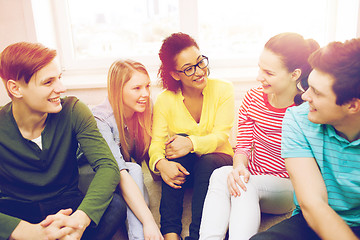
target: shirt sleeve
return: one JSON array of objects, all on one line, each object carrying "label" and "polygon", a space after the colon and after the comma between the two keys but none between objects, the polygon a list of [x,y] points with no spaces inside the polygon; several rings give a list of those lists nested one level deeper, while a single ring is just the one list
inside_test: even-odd
[{"label": "shirt sleeve", "polygon": [[284,117],[282,127],[281,153],[282,158],[293,158],[314,157],[314,155],[304,133],[302,129],[297,120],[302,118],[301,116],[297,116],[297,112],[293,110],[299,107],[288,108]]},{"label": "shirt sleeve", "polygon": [[115,138],[120,136],[114,136],[114,131],[113,131],[111,126],[103,119],[99,118],[95,115],[94,115],[97,123],[97,127],[107,143],[118,165],[120,171],[126,169],[127,169],[124,158],[123,157],[120,150],[120,146],[116,143]]},{"label": "shirt sleeve", "polygon": [[21,220],[21,219],[16,218],[11,216],[0,213],[0,240],[4,240],[8,239]]},{"label": "shirt sleeve", "polygon": [[253,140],[253,135],[254,121],[250,118],[248,113],[251,106],[252,100],[251,91],[250,89],[245,96],[239,109],[238,122],[237,142],[236,147],[235,154],[242,154],[246,155],[249,160],[250,157]]},{"label": "shirt sleeve", "polygon": [[161,159],[165,158],[165,143],[168,137],[167,108],[167,101],[160,94],[155,103],[153,110],[153,119],[152,134],[152,138],[151,143],[149,149],[149,154],[150,158],[149,165],[151,170],[156,173],[159,173],[155,168],[156,163]]},{"label": "shirt sleeve", "polygon": [[113,193],[120,179],[119,169],[109,147],[99,131],[95,120],[90,110],[86,105],[79,101],[74,104],[73,113],[74,118],[73,123],[73,127],[78,141],[84,153],[90,164],[95,171],[96,172],[94,177],[83,200],[78,209],[83,210],[92,220],[96,224],[98,224],[103,214],[112,200]]},{"label": "shirt sleeve", "polygon": [[222,85],[215,85],[216,95],[207,97],[212,97],[217,96],[218,98],[217,104],[214,104],[214,106],[207,106],[210,111],[214,111],[213,115],[215,119],[210,133],[204,136],[192,135],[189,136],[193,144],[194,152],[198,154],[205,154],[214,152],[217,148],[225,143],[229,139],[230,131],[233,126],[234,118],[234,93],[232,84],[223,82]]}]

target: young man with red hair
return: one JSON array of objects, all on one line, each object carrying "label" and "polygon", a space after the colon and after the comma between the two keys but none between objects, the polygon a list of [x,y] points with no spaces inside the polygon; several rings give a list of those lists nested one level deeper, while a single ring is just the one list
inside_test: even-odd
[{"label": "young man with red hair", "polygon": [[[119,180],[119,170],[108,146],[96,127],[96,123],[89,109],[75,97],[59,98],[65,92],[65,88],[60,80],[61,72],[56,57],[56,51],[35,43],[20,42],[11,45],[4,49],[0,56],[0,75],[12,101],[0,109],[0,239],[81,239],[110,239],[126,216],[126,209],[122,199],[114,192]],[[80,191],[78,187],[79,175],[76,154],[79,144],[96,174],[85,196]]]}]

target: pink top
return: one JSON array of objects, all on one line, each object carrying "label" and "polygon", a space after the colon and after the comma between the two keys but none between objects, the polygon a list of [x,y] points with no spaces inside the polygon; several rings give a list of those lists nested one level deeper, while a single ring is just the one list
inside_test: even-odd
[{"label": "pink top", "polygon": [[278,109],[270,105],[267,96],[263,91],[261,86],[249,90],[245,96],[239,111],[237,143],[236,147],[235,154],[244,154],[249,158],[248,168],[251,174],[256,175],[272,175],[280,177],[288,178],[289,176],[285,168],[285,163],[283,158],[281,158],[281,135],[282,121],[287,108]]}]

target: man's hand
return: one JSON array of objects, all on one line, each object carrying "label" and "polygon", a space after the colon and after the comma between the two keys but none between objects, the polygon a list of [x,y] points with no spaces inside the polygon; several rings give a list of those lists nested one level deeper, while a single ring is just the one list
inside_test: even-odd
[{"label": "man's hand", "polygon": [[[65,227],[64,221],[72,212],[71,208],[65,210],[61,210],[54,215],[49,215],[45,220],[38,224],[32,224],[23,220],[21,221],[11,234],[9,239],[13,240],[16,239],[41,240],[43,239],[50,240],[62,239],[73,232],[73,227]],[[75,226],[77,224],[72,224]]]},{"label": "man's hand", "polygon": [[175,135],[167,140],[165,143],[165,154],[166,158],[171,159],[178,158],[186,155],[193,150],[193,146],[192,142],[190,138],[178,135]]},{"label": "man's hand", "polygon": [[68,209],[64,210],[60,210],[57,214],[46,216],[48,217],[39,224],[47,230],[44,230],[50,234],[48,235],[58,235],[57,232],[62,232],[67,233],[62,235],[62,237],[58,237],[55,239],[80,239],[87,226],[90,224],[91,220],[83,211],[79,210],[75,211],[72,215],[72,209]]},{"label": "man's hand", "polygon": [[169,161],[166,159],[161,159],[156,165],[156,167],[159,171],[164,182],[166,183],[170,186],[176,189],[179,189],[186,179],[186,175],[187,175],[191,174],[179,163],[171,161]]}]

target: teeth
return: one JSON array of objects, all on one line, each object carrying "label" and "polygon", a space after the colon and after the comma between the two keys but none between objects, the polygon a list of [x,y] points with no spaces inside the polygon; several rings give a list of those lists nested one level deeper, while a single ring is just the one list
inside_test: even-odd
[{"label": "teeth", "polygon": [[59,96],[58,98],[49,99],[50,102],[56,102],[60,100]]}]

